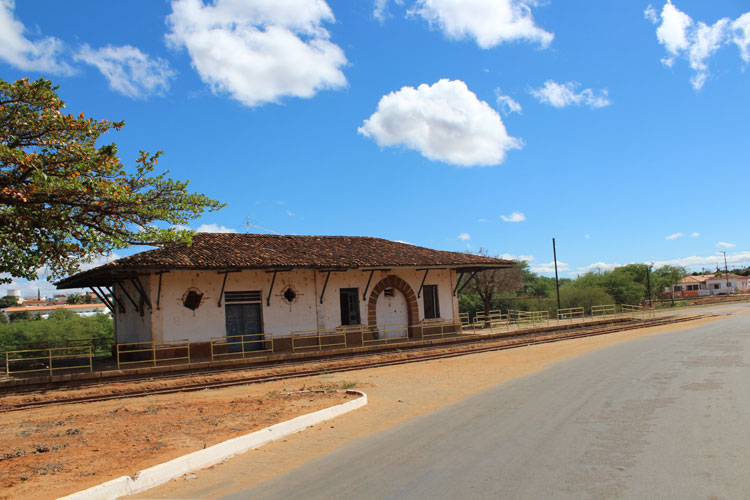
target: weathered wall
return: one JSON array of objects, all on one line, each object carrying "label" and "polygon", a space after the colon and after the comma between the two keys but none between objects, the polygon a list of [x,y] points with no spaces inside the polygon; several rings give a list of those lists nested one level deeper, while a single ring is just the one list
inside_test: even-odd
[{"label": "weathered wall", "polygon": [[[133,342],[152,341],[152,314],[148,307],[145,303],[142,304],[140,295],[132,283],[128,282],[123,282],[116,285],[113,290],[118,301],[126,308],[124,314],[116,305],[115,308],[117,312],[114,318],[117,343],[121,344]],[[143,276],[139,279],[147,291],[150,286],[151,277]],[[123,287],[132,299],[140,308],[136,309],[133,304],[123,291]],[[142,308],[143,314],[140,313]]]},{"label": "weathered wall", "polygon": [[[370,273],[363,271],[332,272],[321,305],[320,298],[327,273],[313,270],[299,270],[277,273],[269,304],[266,303],[273,273],[254,270],[228,274],[224,291],[261,291],[262,299],[261,309],[264,331],[277,337],[287,336],[293,331],[337,328],[341,323],[339,289],[344,288],[357,288],[359,292],[360,316],[362,323],[367,323],[369,295],[375,284],[389,275],[395,275],[406,281],[416,294],[425,271],[403,270],[387,272],[375,271],[366,298],[361,300]],[[157,274],[141,279],[148,291],[154,310],[150,313],[147,307],[142,317],[125,298],[127,314],[118,314],[117,327],[119,342],[151,340],[158,342],[169,340],[188,339],[192,342],[207,342],[212,337],[225,336],[225,307],[224,298],[219,308],[218,302],[224,275],[214,271],[192,271],[174,270],[163,274],[158,310],[156,309],[159,279]],[[455,283],[455,272],[447,270],[431,270],[424,284],[438,284],[441,317],[448,321],[458,317],[458,303],[451,294]],[[203,295],[198,309],[191,310],[183,305],[183,297],[191,289]],[[294,290],[296,296],[290,304],[282,295],[289,286]],[[419,297],[418,302],[420,320],[424,318],[423,298]],[[132,285],[127,285],[132,297],[138,297]]]}]

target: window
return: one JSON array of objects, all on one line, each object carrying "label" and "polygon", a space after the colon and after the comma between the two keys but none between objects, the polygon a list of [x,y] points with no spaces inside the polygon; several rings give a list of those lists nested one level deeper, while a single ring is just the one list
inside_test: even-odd
[{"label": "window", "polygon": [[682,286],[680,285],[675,285],[674,287],[674,291],[678,291],[676,292],[682,291]]},{"label": "window", "polygon": [[696,284],[690,284],[692,285],[687,285],[687,291],[694,291],[698,290],[698,285]]},{"label": "window", "polygon": [[722,284],[714,284],[714,289],[720,289],[721,285]]},{"label": "window", "polygon": [[424,315],[425,319],[431,319],[440,318],[438,295],[438,289],[437,285],[424,285],[423,289],[424,307]]},{"label": "window", "polygon": [[340,291],[341,325],[356,325],[360,324],[358,289],[356,288],[342,288]]}]

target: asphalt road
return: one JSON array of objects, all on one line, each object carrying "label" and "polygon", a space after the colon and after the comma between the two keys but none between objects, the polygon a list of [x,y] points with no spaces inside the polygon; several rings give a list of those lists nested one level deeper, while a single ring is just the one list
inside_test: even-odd
[{"label": "asphalt road", "polygon": [[351,443],[334,452],[251,489],[232,494],[224,499],[463,499],[483,498],[514,499],[750,499],[750,313],[745,312],[696,328],[632,340],[555,364],[546,370],[498,386],[391,429]]}]

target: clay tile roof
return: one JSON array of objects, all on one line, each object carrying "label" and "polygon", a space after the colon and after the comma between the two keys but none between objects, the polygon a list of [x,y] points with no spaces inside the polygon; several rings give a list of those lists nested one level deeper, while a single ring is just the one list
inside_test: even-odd
[{"label": "clay tile roof", "polygon": [[59,288],[72,288],[90,286],[85,278],[138,269],[144,270],[175,269],[286,269],[293,268],[342,269],[416,267],[486,268],[497,267],[509,267],[513,262],[505,260],[465,253],[434,250],[405,243],[370,237],[332,236],[293,236],[228,233],[198,233],[193,236],[192,245],[172,244],[126,257],[100,267],[74,275],[57,283]]}]

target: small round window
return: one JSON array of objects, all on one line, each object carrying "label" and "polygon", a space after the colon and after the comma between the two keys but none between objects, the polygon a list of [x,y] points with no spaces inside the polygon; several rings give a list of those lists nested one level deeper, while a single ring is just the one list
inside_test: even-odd
[{"label": "small round window", "polygon": [[287,302],[291,303],[295,300],[297,295],[295,291],[290,287],[288,287],[283,293],[282,295]]}]

